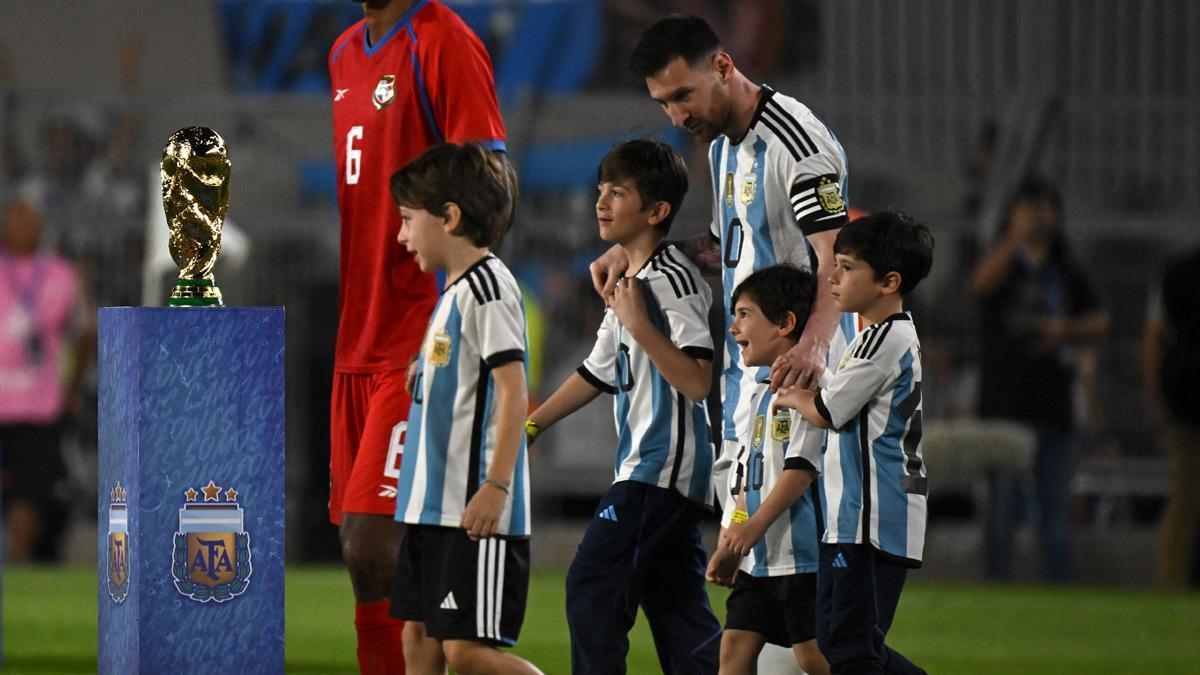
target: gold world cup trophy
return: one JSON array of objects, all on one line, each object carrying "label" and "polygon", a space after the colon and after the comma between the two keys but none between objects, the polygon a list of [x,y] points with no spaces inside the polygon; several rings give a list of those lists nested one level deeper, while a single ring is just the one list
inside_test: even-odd
[{"label": "gold world cup trophy", "polygon": [[169,247],[171,255],[180,271],[168,301],[168,306],[223,306],[222,294],[215,283],[212,271],[220,249],[223,221],[229,205],[228,184],[231,166],[225,144],[221,136],[210,128],[196,126],[180,129],[170,136],[164,148],[161,169],[163,207],[170,232]]}]

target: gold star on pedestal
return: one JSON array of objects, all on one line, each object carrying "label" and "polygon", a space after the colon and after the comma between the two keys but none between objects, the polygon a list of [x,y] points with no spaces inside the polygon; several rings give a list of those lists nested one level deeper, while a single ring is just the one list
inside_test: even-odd
[{"label": "gold star on pedestal", "polygon": [[239,493],[231,486],[225,493],[226,500],[231,502],[236,500]]},{"label": "gold star on pedestal", "polygon": [[187,491],[183,492],[188,502],[195,502],[199,494],[194,488],[189,487]]},{"label": "gold star on pedestal", "polygon": [[215,501],[213,502],[219,501],[219,495],[221,490],[211,479],[206,487],[201,488],[201,490],[204,494],[204,502]]}]

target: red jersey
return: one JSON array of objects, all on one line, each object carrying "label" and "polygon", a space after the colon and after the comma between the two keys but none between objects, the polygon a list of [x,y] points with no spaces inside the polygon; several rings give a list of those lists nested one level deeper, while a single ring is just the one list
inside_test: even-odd
[{"label": "red jersey", "polygon": [[418,348],[437,297],[434,275],[424,273],[396,239],[401,222],[389,188],[390,176],[429,147],[440,142],[478,141],[494,150],[505,150],[505,132],[495,93],[491,61],[481,41],[456,14],[436,0],[421,0],[377,43],[369,46],[365,19],[348,28],[335,42],[329,56],[332,93],[334,144],[341,226],[340,275],[340,316],[334,371],[345,373],[376,373],[405,367]]}]

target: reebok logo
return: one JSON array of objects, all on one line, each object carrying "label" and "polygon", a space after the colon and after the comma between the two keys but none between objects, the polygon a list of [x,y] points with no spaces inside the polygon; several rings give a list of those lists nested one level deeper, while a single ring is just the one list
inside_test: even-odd
[{"label": "reebok logo", "polygon": [[440,605],[440,608],[446,610],[457,610],[458,608],[457,604],[454,597],[453,592],[449,592]]},{"label": "reebok logo", "polygon": [[380,497],[389,498],[393,499],[397,497],[398,490],[395,485],[381,484],[380,485],[381,490],[378,495]]},{"label": "reebok logo", "polygon": [[837,568],[848,568],[848,565],[841,552],[839,552],[834,559],[832,563],[832,567]]},{"label": "reebok logo", "polygon": [[604,519],[616,522],[618,521],[614,506],[610,505],[603,510],[598,514],[598,517]]},{"label": "reebok logo", "polygon": [[349,90],[348,88],[346,89],[336,89],[336,93],[335,95],[334,102],[342,101],[345,97]]}]

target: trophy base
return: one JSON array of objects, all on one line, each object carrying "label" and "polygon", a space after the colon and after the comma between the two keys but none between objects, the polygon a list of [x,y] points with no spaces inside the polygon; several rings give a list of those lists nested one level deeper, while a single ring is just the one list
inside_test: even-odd
[{"label": "trophy base", "polygon": [[188,307],[199,306],[204,307],[223,306],[223,298],[221,292],[212,278],[186,279],[177,279],[167,303],[168,307]]}]

